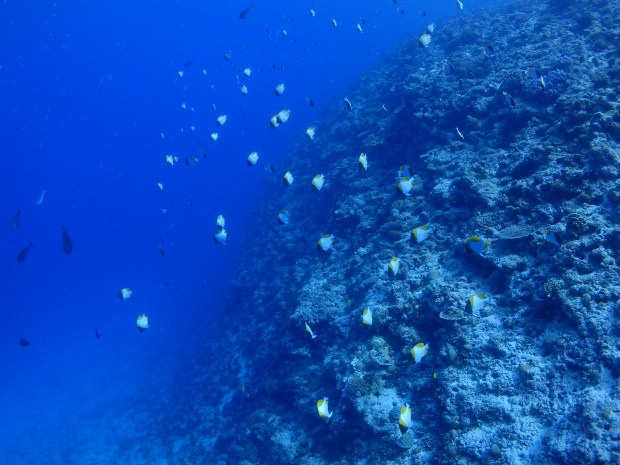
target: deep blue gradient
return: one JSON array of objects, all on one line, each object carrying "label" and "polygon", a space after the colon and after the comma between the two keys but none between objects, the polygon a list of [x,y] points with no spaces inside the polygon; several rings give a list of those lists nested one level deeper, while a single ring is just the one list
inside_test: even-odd
[{"label": "deep blue gradient", "polygon": [[[46,430],[62,431],[63,423],[118,401],[138,397],[144,387],[171,386],[179,373],[190,371],[201,341],[212,336],[212,322],[234,269],[251,208],[259,192],[286,172],[277,157],[316,120],[332,98],[342,99],[358,75],[409,34],[420,35],[428,22],[459,14],[454,1],[434,2],[399,1],[403,15],[390,0],[359,2],[257,2],[248,18],[240,21],[238,13],[252,2],[174,1],[39,2],[9,0],[0,5],[0,95],[3,111],[1,130],[3,168],[0,172],[2,268],[3,284],[0,331],[0,445],[30,427],[44,436]],[[218,246],[212,241],[217,214],[227,217],[228,244]],[[269,128],[269,119],[285,107],[292,110],[290,121],[276,130]],[[67,257],[60,244],[63,226],[73,239],[73,253]],[[137,315],[147,313],[152,327],[142,334],[134,327]],[[124,286],[134,290],[133,298],[122,302],[116,295]],[[15,259],[30,240],[34,245],[23,264]],[[254,150],[261,156],[256,167],[246,167],[246,157]],[[180,157],[173,168],[165,163],[166,153]],[[187,155],[201,158],[197,167],[184,164]],[[21,225],[11,228],[11,218],[21,209]],[[276,98],[273,88],[283,81],[286,93]],[[223,113],[229,121],[218,129],[215,119]],[[220,132],[220,145],[208,138],[212,131]],[[277,168],[272,176],[263,169],[269,162]],[[30,348],[17,345],[20,337],[31,341]],[[253,69],[250,78],[241,75],[245,66]],[[41,205],[35,205],[43,189],[47,192]],[[240,85],[247,84],[249,95],[241,95]],[[484,3],[471,1],[465,6],[472,9]],[[226,49],[233,53],[230,62],[223,59]],[[355,27],[364,18],[362,35]],[[95,327],[104,336],[95,339]],[[167,255],[159,256],[160,243]]]}]

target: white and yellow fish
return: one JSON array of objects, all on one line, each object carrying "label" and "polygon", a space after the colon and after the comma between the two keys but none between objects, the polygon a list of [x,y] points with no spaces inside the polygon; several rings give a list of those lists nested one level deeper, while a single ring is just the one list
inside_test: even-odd
[{"label": "white and yellow fish", "polygon": [[419,39],[419,46],[420,48],[424,48],[428,46],[431,42],[431,38],[430,34],[426,33],[425,33],[421,35]]},{"label": "white and yellow fish", "polygon": [[306,322],[305,325],[305,329],[310,335],[312,339],[313,339],[317,337],[317,335],[313,333],[312,329],[310,327]]},{"label": "white and yellow fish", "polygon": [[275,91],[276,96],[278,96],[282,95],[285,89],[285,85],[282,83],[281,83],[276,86]]},{"label": "white and yellow fish", "polygon": [[288,186],[292,185],[293,181],[294,183],[294,178],[291,173],[290,171],[287,171],[284,176],[283,179],[284,184]]},{"label": "white and yellow fish", "polygon": [[416,363],[417,363],[421,362],[424,357],[428,352],[428,344],[421,343],[417,343],[410,351],[415,362]]},{"label": "white and yellow fish", "polygon": [[255,166],[259,158],[259,155],[256,153],[258,152],[253,152],[248,156],[247,161],[248,166]]},{"label": "white and yellow fish", "polygon": [[456,127],[456,131],[461,140],[464,140],[464,136],[463,135],[459,129],[460,128]]},{"label": "white and yellow fish", "polygon": [[315,191],[320,191],[322,188],[325,182],[325,178],[323,174],[318,174],[313,178],[312,182],[312,186]]},{"label": "white and yellow fish", "polygon": [[334,235],[330,234],[324,234],[319,240],[317,244],[317,249],[320,251],[328,251],[331,247],[335,241],[335,239]]},{"label": "white and yellow fish", "polygon": [[366,171],[368,166],[366,153],[364,153],[362,152],[358,158],[358,162],[360,170],[362,171]]},{"label": "white and yellow fish", "polygon": [[221,229],[223,229],[225,226],[225,217],[222,215],[218,215],[216,222],[217,227]]},{"label": "white and yellow fish", "polygon": [[290,213],[285,210],[281,210],[278,215],[278,222],[281,224],[288,224],[291,216]]},{"label": "white and yellow fish", "polygon": [[128,288],[122,288],[118,295],[119,299],[124,300],[126,300],[132,297],[132,293],[134,293]]},{"label": "white and yellow fish", "polygon": [[225,244],[227,237],[227,232],[225,229],[221,228],[215,234],[213,238],[216,243],[219,244]]},{"label": "white and yellow fish", "polygon": [[395,277],[399,269],[400,263],[400,261],[398,257],[393,257],[389,263],[388,266],[388,273],[390,277]]},{"label": "white and yellow fish", "polygon": [[315,136],[315,128],[311,126],[306,130],[306,135],[308,139],[313,140]]},{"label": "white and yellow fish", "polygon": [[250,77],[252,72],[251,68],[248,67],[243,70],[243,74],[248,77]]},{"label": "white and yellow fish", "polygon": [[413,425],[411,414],[412,413],[409,404],[407,404],[401,408],[401,411],[399,417],[399,424],[402,428],[406,430],[411,428]]},{"label": "white and yellow fish", "polygon": [[329,398],[325,397],[323,398],[318,400],[317,403],[317,410],[319,415],[324,421],[328,422],[332,416],[334,411],[330,412],[328,406],[328,399]]},{"label": "white and yellow fish", "polygon": [[408,177],[404,177],[402,178],[401,178],[397,185],[399,191],[405,195],[405,196],[409,196],[411,195],[411,191],[415,185],[415,184],[412,179]]},{"label": "white and yellow fish", "polygon": [[427,239],[432,232],[432,228],[426,225],[424,225],[413,229],[411,236],[411,241],[419,243],[422,242]]},{"label": "white and yellow fish", "polygon": [[165,157],[166,161],[169,166],[173,166],[178,160],[178,157],[176,156],[170,155],[166,155]]},{"label": "white and yellow fish", "polygon": [[481,255],[490,245],[490,243],[476,236],[473,236],[468,238],[465,242],[465,247],[469,253],[477,254]]},{"label": "white and yellow fish", "polygon": [[227,116],[225,115],[220,115],[216,120],[218,125],[221,126],[225,124],[227,120]]},{"label": "white and yellow fish", "polygon": [[476,293],[467,300],[466,306],[466,310],[471,312],[475,316],[480,316],[480,310],[486,307],[489,299],[483,294],[479,293]]},{"label": "white and yellow fish", "polygon": [[370,308],[366,308],[363,312],[362,319],[363,323],[369,326],[372,326],[372,316],[373,314],[371,309]]},{"label": "white and yellow fish", "polygon": [[218,133],[216,132],[215,132],[211,134],[210,137],[214,142],[218,142],[217,141],[219,137]]},{"label": "white and yellow fish", "polygon": [[144,332],[145,330],[149,328],[149,318],[147,315],[143,314],[139,316],[138,315],[136,324],[137,328],[140,332]]}]

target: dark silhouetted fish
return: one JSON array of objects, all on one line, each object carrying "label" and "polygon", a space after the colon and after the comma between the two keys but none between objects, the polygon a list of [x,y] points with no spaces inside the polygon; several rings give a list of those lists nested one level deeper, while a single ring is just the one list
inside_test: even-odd
[{"label": "dark silhouetted fish", "polygon": [[185,62],[183,66],[186,67],[188,67],[192,65],[193,64],[193,60],[189,60]]},{"label": "dark silhouetted fish", "polygon": [[20,210],[16,210],[18,211],[14,214],[12,222],[12,227],[13,229],[17,229],[20,225],[20,215],[21,211]]},{"label": "dark silhouetted fish", "polygon": [[161,255],[161,256],[165,256],[165,252],[162,246],[160,244],[159,246],[159,251]]},{"label": "dark silhouetted fish", "polygon": [[20,251],[17,257],[17,262],[21,263],[22,262],[27,258],[28,254],[30,248],[34,246],[31,241],[29,241],[29,245]]},{"label": "dark silhouetted fish", "polygon": [[239,17],[240,19],[244,19],[248,17],[254,8],[254,5],[250,6],[251,7],[246,8],[240,12]]},{"label": "dark silhouetted fish", "polygon": [[67,255],[71,254],[72,250],[72,242],[65,228],[62,228],[63,231],[62,236],[62,244],[63,250]]},{"label": "dark silhouetted fish", "polygon": [[23,338],[20,338],[18,342],[21,346],[26,347],[30,346],[32,344],[29,341]]},{"label": "dark silhouetted fish", "polygon": [[99,333],[97,327],[95,330],[95,334],[97,339],[101,338],[101,334]]}]

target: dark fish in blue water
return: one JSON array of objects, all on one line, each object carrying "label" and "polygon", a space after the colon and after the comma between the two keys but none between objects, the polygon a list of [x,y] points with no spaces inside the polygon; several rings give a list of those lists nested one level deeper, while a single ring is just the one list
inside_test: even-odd
[{"label": "dark fish in blue water", "polygon": [[62,244],[63,250],[67,255],[71,254],[72,250],[72,242],[65,228],[62,228],[63,231],[62,236]]},{"label": "dark fish in blue water", "polygon": [[249,6],[251,7],[246,8],[240,12],[239,17],[240,19],[244,19],[248,17],[254,8],[254,5]]},{"label": "dark fish in blue water", "polygon": [[160,244],[159,247],[159,251],[162,257],[165,256],[165,252],[162,246]]},{"label": "dark fish in blue water", "polygon": [[188,67],[192,65],[193,64],[193,60],[189,60],[185,62],[183,66],[186,67]]},{"label": "dark fish in blue water", "polygon": [[17,262],[21,263],[22,262],[27,258],[28,254],[30,248],[34,246],[31,241],[29,241],[29,245],[20,251],[17,257]]},{"label": "dark fish in blue water", "polygon": [[18,342],[20,346],[27,347],[31,345],[31,343],[29,341],[23,338],[20,338]]},{"label": "dark fish in blue water", "polygon": [[14,214],[12,222],[12,227],[13,229],[17,229],[20,225],[20,215],[21,211],[20,210],[16,210],[18,211]]},{"label": "dark fish in blue water", "polygon": [[95,330],[95,334],[97,339],[101,338],[101,333],[99,333],[97,327]]}]

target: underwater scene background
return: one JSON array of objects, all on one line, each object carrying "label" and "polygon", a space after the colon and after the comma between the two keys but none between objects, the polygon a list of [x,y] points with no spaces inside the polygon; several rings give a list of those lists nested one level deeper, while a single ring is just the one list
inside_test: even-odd
[{"label": "underwater scene background", "polygon": [[317,3],[115,2],[6,2],[0,5],[0,94],[3,103],[2,238],[4,259],[0,333],[0,464],[304,464],[611,464],[620,462],[619,341],[620,280],[618,274],[620,234],[618,1],[457,2],[398,1]]}]

